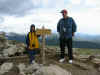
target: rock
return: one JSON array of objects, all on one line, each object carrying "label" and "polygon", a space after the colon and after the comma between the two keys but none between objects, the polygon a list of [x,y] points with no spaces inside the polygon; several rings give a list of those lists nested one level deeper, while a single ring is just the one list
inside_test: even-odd
[{"label": "rock", "polygon": [[100,58],[100,54],[96,54],[95,56],[96,58]]},{"label": "rock", "polygon": [[90,56],[89,56],[88,60],[90,60],[90,61],[94,59],[96,57],[92,55]]},{"label": "rock", "polygon": [[31,75],[36,75],[34,73]]},{"label": "rock", "polygon": [[0,57],[2,57],[2,55],[0,53]]},{"label": "rock", "polygon": [[14,45],[10,46],[8,49],[4,49],[3,52],[4,56],[14,55],[17,51],[16,45]]},{"label": "rock", "polygon": [[40,65],[36,63],[29,65],[26,69],[26,73],[33,73],[39,69],[40,67]]},{"label": "rock", "polygon": [[5,43],[7,40],[5,37],[5,33],[2,33],[1,31],[0,36],[0,51],[1,51],[3,47],[4,49]]},{"label": "rock", "polygon": [[99,65],[98,71],[100,72],[100,67]]},{"label": "rock", "polygon": [[12,69],[13,65],[13,63],[5,63],[1,65],[0,70],[0,75],[5,73],[6,72],[7,72]]},{"label": "rock", "polygon": [[94,58],[92,61],[93,63],[100,64],[100,59],[98,58]]},{"label": "rock", "polygon": [[44,66],[42,65],[41,67],[40,64],[35,63],[27,66],[26,68],[26,65],[22,63],[18,65],[19,71],[20,69],[20,74],[23,75],[71,75],[71,72],[65,70],[56,65]]},{"label": "rock", "polygon": [[88,65],[84,63],[77,61],[73,61],[73,65],[83,70],[87,70],[91,69],[91,66]]},{"label": "rock", "polygon": [[12,68],[12,69],[2,75],[20,75],[19,72],[19,68],[18,67],[14,65]]},{"label": "rock", "polygon": [[20,74],[25,75],[25,73],[26,65],[24,63],[20,63],[18,66],[19,70],[20,70]]},{"label": "rock", "polygon": [[0,38],[5,38],[5,32],[0,32]]},{"label": "rock", "polygon": [[[0,32],[0,54],[1,54],[6,57],[11,56],[9,57],[13,56],[17,56],[18,55],[19,57],[19,55],[23,55],[25,51],[26,45],[24,43],[18,42],[14,40],[7,40],[6,36],[5,38],[5,33],[4,32]],[[15,54],[16,54],[16,55],[15,55]]]},{"label": "rock", "polygon": [[91,56],[87,55],[80,55],[79,58],[82,59],[87,59]]},{"label": "rock", "polygon": [[0,33],[0,43],[6,42],[7,38],[6,40],[5,33]]},{"label": "rock", "polygon": [[23,43],[18,43],[20,44],[16,44],[17,50],[17,52],[23,54],[25,51],[26,45]]},{"label": "rock", "polygon": [[51,65],[49,66],[44,66],[42,67],[38,70],[37,71],[35,74],[36,75],[72,75],[70,72],[63,69],[56,65]]},{"label": "rock", "polygon": [[1,52],[1,48],[5,46],[1,43],[0,44],[0,50]]}]

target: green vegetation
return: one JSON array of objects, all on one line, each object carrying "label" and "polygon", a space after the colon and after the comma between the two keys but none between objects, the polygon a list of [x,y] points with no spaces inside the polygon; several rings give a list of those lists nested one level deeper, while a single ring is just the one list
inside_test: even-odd
[{"label": "green vegetation", "polygon": [[92,49],[82,48],[78,48],[74,50],[79,54],[84,55],[99,55],[100,53],[100,49]]},{"label": "green vegetation", "polygon": [[[83,48],[73,48],[73,51],[78,54],[81,55],[100,55],[100,49],[95,49]],[[46,47],[51,48],[59,48],[59,46],[51,46],[47,45]],[[67,49],[67,48],[66,47],[66,49]]]}]

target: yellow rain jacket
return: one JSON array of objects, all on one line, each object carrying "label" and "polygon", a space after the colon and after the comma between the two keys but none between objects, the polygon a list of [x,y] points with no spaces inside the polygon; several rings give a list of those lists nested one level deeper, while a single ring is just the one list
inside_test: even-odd
[{"label": "yellow rain jacket", "polygon": [[32,50],[36,48],[39,48],[39,42],[36,34],[34,33],[36,32],[29,32],[29,49]]}]

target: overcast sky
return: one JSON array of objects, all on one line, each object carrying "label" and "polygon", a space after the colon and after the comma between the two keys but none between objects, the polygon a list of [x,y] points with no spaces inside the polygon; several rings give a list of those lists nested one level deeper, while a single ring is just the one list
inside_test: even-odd
[{"label": "overcast sky", "polygon": [[24,34],[28,32],[31,24],[35,24],[36,26],[36,28],[40,28],[44,25],[47,28],[52,29],[53,32],[56,32],[56,28],[58,20],[63,16],[59,13],[62,9],[67,9],[68,11],[68,15],[72,17],[75,21],[77,25],[78,28],[77,33],[93,34],[100,35],[100,4],[100,0],[0,0],[0,31],[11,32],[19,33]]}]

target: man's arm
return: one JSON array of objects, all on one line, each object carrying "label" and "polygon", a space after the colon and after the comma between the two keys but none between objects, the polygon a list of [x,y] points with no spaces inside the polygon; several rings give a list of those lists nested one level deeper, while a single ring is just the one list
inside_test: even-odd
[{"label": "man's arm", "polygon": [[76,24],[73,18],[72,19],[72,36],[74,36],[75,31],[76,33],[77,28]]},{"label": "man's arm", "polygon": [[57,32],[60,32],[60,19],[57,25]]}]

